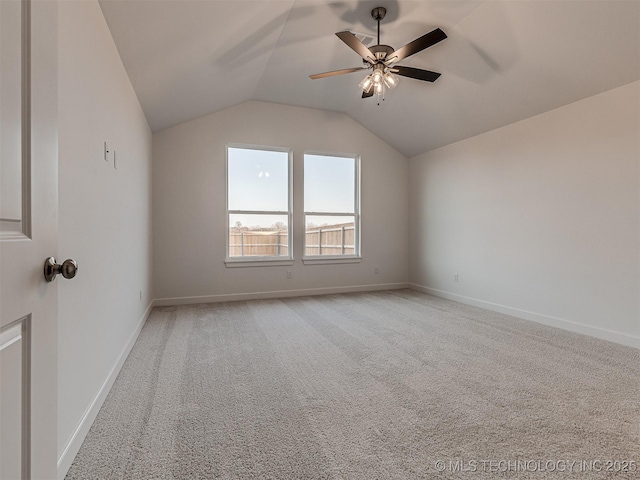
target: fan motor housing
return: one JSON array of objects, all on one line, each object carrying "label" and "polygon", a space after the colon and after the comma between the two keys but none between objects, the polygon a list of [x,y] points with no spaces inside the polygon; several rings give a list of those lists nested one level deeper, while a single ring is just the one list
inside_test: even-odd
[{"label": "fan motor housing", "polygon": [[392,54],[395,50],[391,46],[385,45],[376,45],[368,48],[375,56],[376,60],[383,60]]}]

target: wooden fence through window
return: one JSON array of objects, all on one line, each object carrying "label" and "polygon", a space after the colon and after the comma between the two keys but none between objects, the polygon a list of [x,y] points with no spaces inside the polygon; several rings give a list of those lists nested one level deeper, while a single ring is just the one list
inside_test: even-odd
[{"label": "wooden fence through window", "polygon": [[[232,227],[229,234],[229,257],[288,256],[288,231],[240,230]],[[355,255],[355,227],[352,223],[312,227],[308,227],[305,233],[305,256],[324,256]]]},{"label": "wooden fence through window", "polygon": [[305,233],[305,256],[319,256],[328,255],[332,256],[345,255],[355,255],[355,228],[353,223],[344,224],[315,227],[308,227]]},{"label": "wooden fence through window", "polygon": [[284,231],[230,231],[229,240],[229,257],[266,256],[288,256],[288,232]]}]

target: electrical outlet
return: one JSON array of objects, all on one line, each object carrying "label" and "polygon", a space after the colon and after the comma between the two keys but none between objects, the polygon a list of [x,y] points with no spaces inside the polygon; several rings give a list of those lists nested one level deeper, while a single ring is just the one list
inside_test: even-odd
[{"label": "electrical outlet", "polygon": [[113,154],[113,161],[114,169],[116,169],[118,168],[116,152],[114,149]]},{"label": "electrical outlet", "polygon": [[459,277],[458,273],[455,273],[454,276],[454,282],[458,283],[457,282],[459,281]]},{"label": "electrical outlet", "polygon": [[104,143],[104,147],[103,151],[104,159],[105,161],[109,161],[109,156],[108,158],[109,152],[109,147],[106,141]]},{"label": "electrical outlet", "polygon": [[380,270],[379,267],[375,266],[377,267],[374,267],[374,274],[376,275],[380,274]]},{"label": "electrical outlet", "polygon": [[287,278],[288,279],[292,279],[293,277],[292,271],[288,271],[286,272]]}]

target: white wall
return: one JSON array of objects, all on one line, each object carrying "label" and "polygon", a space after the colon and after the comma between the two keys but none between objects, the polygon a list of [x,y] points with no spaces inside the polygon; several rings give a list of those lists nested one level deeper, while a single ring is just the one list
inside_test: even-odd
[{"label": "white wall", "polygon": [[[406,284],[407,278],[408,160],[345,114],[254,101],[250,101],[210,115],[153,134],[153,175],[154,289],[156,298],[197,297],[213,300],[236,294],[235,298],[248,298],[237,294],[331,288],[371,285]],[[225,145],[229,142],[286,147],[292,148],[294,153],[294,265],[282,267],[225,268]],[[362,262],[358,264],[330,265],[303,265],[301,261],[303,238],[303,185],[302,166],[304,152],[308,150],[360,154],[362,158]],[[286,279],[286,270],[293,271],[293,280]],[[374,266],[380,267],[380,275],[373,275]]]},{"label": "white wall", "polygon": [[[77,276],[74,280],[59,279],[59,406],[58,431],[59,475],[65,474],[107,392],[112,371],[117,366],[142,320],[151,298],[151,133],[118,54],[97,1],[63,1],[59,7],[59,259],[75,258],[80,266]],[[103,143],[106,139],[117,151],[118,169],[103,159]]]},{"label": "white wall", "polygon": [[[427,153],[410,159],[410,250],[411,256],[410,281],[436,294],[627,344],[640,345],[640,234],[639,160],[640,156],[639,82],[630,84],[528,119]],[[454,272],[459,274],[459,283],[453,283]]]}]

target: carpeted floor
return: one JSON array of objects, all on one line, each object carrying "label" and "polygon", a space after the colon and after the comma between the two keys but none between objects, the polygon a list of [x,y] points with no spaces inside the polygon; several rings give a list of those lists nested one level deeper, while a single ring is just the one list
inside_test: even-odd
[{"label": "carpeted floor", "polygon": [[407,290],[397,291],[156,308],[152,313],[69,472],[67,479],[361,479],[502,478],[545,479],[640,478],[640,427],[640,351]]}]

